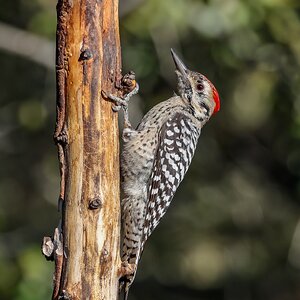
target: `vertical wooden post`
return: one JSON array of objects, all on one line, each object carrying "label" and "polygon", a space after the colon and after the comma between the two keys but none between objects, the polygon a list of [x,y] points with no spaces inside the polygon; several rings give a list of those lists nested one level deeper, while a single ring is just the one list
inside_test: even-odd
[{"label": "vertical wooden post", "polygon": [[[120,227],[119,188],[119,142],[117,114],[112,112],[111,103],[101,97],[102,90],[114,93],[115,84],[120,77],[121,66],[118,15],[118,0],[58,0],[57,11],[58,18],[57,33],[57,57],[56,61],[57,83],[57,120],[54,138],[58,146],[61,175],[61,188],[60,199],[62,210],[62,219],[61,226],[57,228],[54,238],[52,258],[54,258],[56,266],[54,277],[53,299],[95,299],[110,300],[117,299],[118,292],[119,244]],[[44,239],[43,252],[46,244]]]}]

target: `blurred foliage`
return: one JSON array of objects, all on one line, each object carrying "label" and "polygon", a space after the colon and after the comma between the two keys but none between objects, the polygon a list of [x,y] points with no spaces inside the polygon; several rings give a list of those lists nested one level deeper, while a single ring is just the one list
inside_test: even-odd
[{"label": "blurred foliage", "polygon": [[[138,0],[121,2],[121,8],[136,1],[141,3],[120,19],[124,71],[134,69],[140,84],[140,93],[136,100],[144,111],[171,95],[176,86],[174,68],[169,53],[171,46],[181,53],[188,66],[207,75],[217,88],[222,100],[221,110],[205,127],[192,165],[185,180],[181,185],[167,216],[148,242],[131,295],[131,299],[174,299],[257,300],[261,299],[288,300],[300,299],[300,224],[299,220],[300,172],[300,2],[296,0],[206,0]],[[55,120],[55,75],[53,71],[6,52],[1,52],[0,63],[2,71],[0,75],[0,153],[1,157],[0,184],[0,299],[50,299],[53,264],[45,262],[39,251],[42,235],[51,234],[59,218],[56,203],[59,185],[57,155],[51,138]],[[54,40],[56,18],[53,0],[23,0],[7,1],[1,0],[0,20],[7,23]]]}]

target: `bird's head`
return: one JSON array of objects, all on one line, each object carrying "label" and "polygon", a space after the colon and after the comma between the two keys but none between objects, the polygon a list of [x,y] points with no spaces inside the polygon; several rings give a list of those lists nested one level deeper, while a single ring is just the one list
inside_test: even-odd
[{"label": "bird's head", "polygon": [[216,89],[212,83],[203,75],[197,72],[192,71],[187,68],[174,51],[175,50],[171,49],[171,53],[176,66],[176,73],[178,77],[178,90],[180,97],[184,100],[186,104],[190,106],[195,116],[200,118],[204,115],[205,119],[208,119],[212,115],[219,111],[220,107],[220,100],[219,95]]}]

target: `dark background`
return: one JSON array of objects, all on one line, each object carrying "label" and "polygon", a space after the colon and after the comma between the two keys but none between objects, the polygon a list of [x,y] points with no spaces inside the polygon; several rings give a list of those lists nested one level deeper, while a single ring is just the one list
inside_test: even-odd
[{"label": "dark background", "polygon": [[[189,67],[206,75],[217,86],[221,99],[221,109],[204,128],[193,163],[178,191],[169,212],[148,242],[129,299],[220,300],[289,300],[300,299],[300,225],[299,221],[300,167],[300,2],[296,0],[262,0],[258,1],[218,0],[207,1],[185,0],[142,0],[138,1],[121,1],[120,15],[123,67],[124,71],[135,70],[140,86],[140,94],[132,103],[131,111],[136,122],[153,105],[171,96],[177,84],[169,49],[174,47]],[[0,299],[31,300],[50,299],[53,264],[45,261],[39,250],[43,235],[51,235],[59,219],[57,204],[59,180],[57,153],[52,140],[55,118],[55,92],[54,49],[56,17],[54,0],[0,0],[0,250]]]}]

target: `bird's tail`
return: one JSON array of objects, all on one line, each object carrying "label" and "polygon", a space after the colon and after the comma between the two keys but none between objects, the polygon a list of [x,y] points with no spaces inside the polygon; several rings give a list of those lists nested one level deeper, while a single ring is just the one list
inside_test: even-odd
[{"label": "bird's tail", "polygon": [[[129,289],[132,283],[132,279],[131,279],[126,276],[126,277],[121,278],[120,281],[120,293],[124,292],[123,293],[123,300],[128,300]],[[121,296],[120,297],[121,299]]]},{"label": "bird's tail", "polygon": [[125,283],[124,290],[124,300],[128,300],[129,289],[130,287],[129,283]]}]

